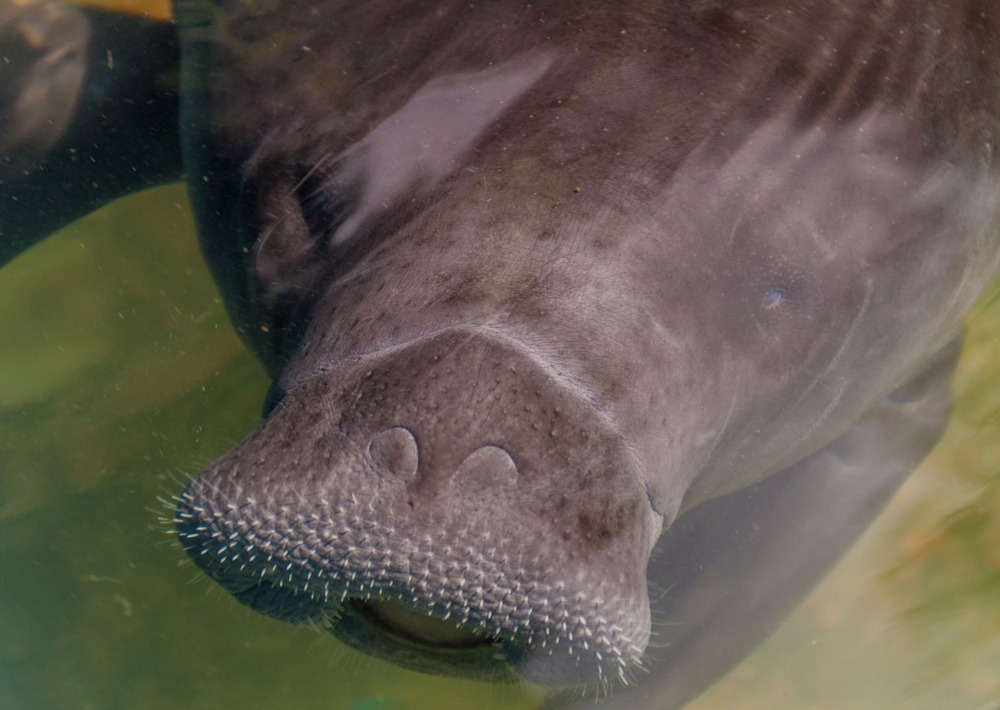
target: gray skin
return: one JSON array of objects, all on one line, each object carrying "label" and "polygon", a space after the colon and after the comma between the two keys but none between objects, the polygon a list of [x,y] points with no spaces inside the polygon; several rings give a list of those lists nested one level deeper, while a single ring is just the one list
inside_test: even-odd
[{"label": "gray skin", "polygon": [[[349,645],[417,670],[482,678],[521,678],[550,687],[552,706],[595,691],[617,708],[678,707],[721,674],[770,630],[862,531],[937,439],[945,423],[961,318],[997,272],[1000,250],[997,138],[1000,131],[1000,9],[994,0],[713,0],[662,2],[469,2],[223,1],[215,8],[196,0],[178,4],[181,74],[179,140],[170,129],[179,100],[159,77],[177,57],[173,28],[92,14],[89,29],[76,10],[0,7],[0,46],[28,46],[0,79],[0,95],[28,98],[1,116],[0,258],[9,258],[65,220],[112,196],[185,173],[206,254],[236,327],[274,377],[260,428],[192,480],[179,499],[175,523],[181,544],[199,566],[245,604],[283,620],[323,625]],[[151,94],[141,110],[131,100],[114,120],[93,104],[141,88]],[[31,44],[18,30],[32,11],[35,24],[63,29]],[[74,176],[80,193],[50,204],[58,176]],[[105,66],[110,45],[135,61],[117,75]],[[72,131],[82,131],[94,159],[80,162]],[[36,89],[76,86],[76,104]],[[96,121],[120,121],[120,137],[93,128]]]}]

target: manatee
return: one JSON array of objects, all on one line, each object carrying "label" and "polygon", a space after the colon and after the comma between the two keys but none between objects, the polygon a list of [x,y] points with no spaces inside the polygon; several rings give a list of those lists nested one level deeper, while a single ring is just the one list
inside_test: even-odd
[{"label": "manatee", "polygon": [[772,629],[853,542],[932,447],[945,426],[963,316],[997,273],[1000,250],[997,138],[1000,131],[1000,10],[992,0],[734,0],[523,3],[177,0],[174,25],[44,3],[0,5],[0,122],[0,259],[10,259],[59,225],[121,194],[184,177],[205,253],[235,327],[272,376],[261,426],[179,492],[173,524],[180,544],[196,565],[245,605],[279,619],[321,627],[357,649],[416,670],[490,680],[522,679],[547,687],[553,708],[602,697],[607,707],[678,708],[727,670]]}]

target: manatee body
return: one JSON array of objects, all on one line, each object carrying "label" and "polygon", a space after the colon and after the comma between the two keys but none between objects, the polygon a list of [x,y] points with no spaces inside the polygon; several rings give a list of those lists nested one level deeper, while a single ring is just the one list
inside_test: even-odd
[{"label": "manatee body", "polygon": [[[677,707],[715,679],[764,636],[853,541],[932,446],[945,424],[961,318],[998,270],[1000,197],[995,147],[1000,124],[1000,11],[991,0],[702,2],[396,2],[177,2],[178,30],[107,16],[68,31],[78,13],[46,6],[90,73],[43,71],[81,88],[79,105],[32,99],[57,114],[52,135],[31,141],[5,130],[5,150],[28,168],[8,171],[3,247],[8,257],[46,232],[31,221],[54,181],[84,171],[64,136],[93,127],[96,104],[140,86],[152,94],[143,108],[125,107],[117,134],[96,132],[90,170],[120,177],[82,188],[59,208],[66,219],[113,195],[182,174],[189,184],[204,249],[237,328],[274,377],[262,424],[248,438],[193,479],[178,500],[175,524],[183,548],[202,569],[248,606],[281,619],[324,626],[349,645],[416,670],[481,678],[522,678],[552,688],[551,704],[569,703],[582,687],[619,707]],[[136,55],[127,72],[110,76],[101,41]],[[178,57],[182,90],[152,80]],[[35,125],[29,113],[7,112],[8,126]],[[23,10],[1,16],[9,33]]]}]

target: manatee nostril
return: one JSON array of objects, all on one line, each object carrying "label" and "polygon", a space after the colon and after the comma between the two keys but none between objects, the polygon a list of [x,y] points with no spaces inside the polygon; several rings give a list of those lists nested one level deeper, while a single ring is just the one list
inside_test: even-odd
[{"label": "manatee nostril", "polygon": [[375,435],[369,445],[369,455],[372,462],[379,471],[389,473],[405,480],[412,479],[417,470],[419,459],[419,454],[416,440],[412,433],[404,427],[393,427]]},{"label": "manatee nostril", "polygon": [[477,449],[467,456],[455,470],[454,477],[456,484],[469,491],[488,490],[495,491],[515,484],[518,476],[518,468],[511,455],[505,450],[497,446],[487,445]]}]

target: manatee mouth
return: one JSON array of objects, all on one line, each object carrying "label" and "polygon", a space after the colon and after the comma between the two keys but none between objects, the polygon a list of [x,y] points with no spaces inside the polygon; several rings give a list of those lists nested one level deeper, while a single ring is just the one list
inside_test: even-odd
[{"label": "manatee mouth", "polygon": [[408,608],[400,603],[372,598],[348,598],[332,605],[315,596],[291,586],[253,579],[222,575],[215,577],[237,600],[257,611],[286,622],[312,625],[323,628],[351,647],[414,671],[439,672],[445,668],[457,676],[485,678],[496,681],[512,681],[517,675],[509,665],[518,654],[515,646],[486,631],[457,623],[452,618],[444,618]]},{"label": "manatee mouth", "polygon": [[415,612],[403,606],[392,602],[370,601],[366,602],[353,602],[345,606],[354,606],[358,615],[386,631],[412,643],[424,645],[432,649],[451,649],[468,650],[483,646],[491,646],[495,640],[483,632],[462,627],[447,620]]},{"label": "manatee mouth", "polygon": [[[467,546],[441,546],[412,530],[390,547],[385,542],[393,536],[386,523],[373,519],[360,522],[352,512],[338,523],[340,503],[318,512],[295,510],[290,506],[262,507],[257,501],[226,498],[208,504],[218,491],[195,480],[184,493],[174,523],[182,546],[199,567],[242,603],[275,619],[326,629],[341,642],[357,650],[414,671],[491,681],[526,680],[553,688],[614,681],[628,683],[629,668],[638,667],[648,634],[646,598],[640,594],[604,602],[592,590],[600,590],[598,578],[550,578],[546,573],[555,566],[518,555],[515,560],[483,539],[472,539]],[[391,530],[402,527],[396,519]]]},{"label": "manatee mouth", "polygon": [[[438,674],[444,672],[461,677],[508,681],[517,679],[513,664],[522,654],[516,642],[472,625],[473,621],[458,622],[451,614],[413,609],[403,605],[400,594],[387,589],[357,596],[344,592],[331,594],[328,587],[321,593],[290,577],[265,578],[242,563],[238,569],[222,568],[209,564],[200,566],[238,601],[256,611],[286,622],[309,625],[326,630],[350,647],[414,671]],[[181,516],[174,521],[183,539],[197,539],[198,534],[186,526],[193,518]],[[185,544],[194,561],[202,563],[211,550],[197,550]]]},{"label": "manatee mouth", "polygon": [[513,664],[519,654],[515,645],[480,630],[458,625],[452,621],[414,611],[394,602],[370,600],[347,600],[327,627],[343,643],[366,653],[408,669],[420,672],[440,673],[444,669],[455,676],[500,681],[514,681],[517,677]]}]

